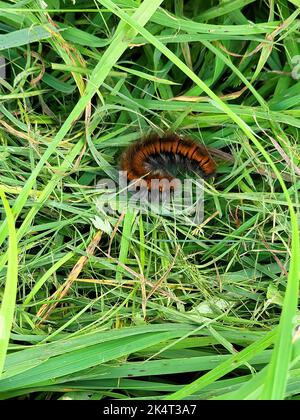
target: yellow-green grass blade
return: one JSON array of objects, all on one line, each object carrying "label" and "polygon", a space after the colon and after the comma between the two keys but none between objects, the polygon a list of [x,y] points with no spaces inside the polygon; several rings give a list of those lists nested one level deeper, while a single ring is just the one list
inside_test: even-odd
[{"label": "yellow-green grass blade", "polygon": [[4,35],[0,35],[0,51],[3,50],[29,44],[29,43],[36,42],[40,40],[49,38],[54,35],[52,34],[58,30],[51,28],[51,32],[47,26],[41,25],[38,26],[33,26],[29,28],[23,29],[18,30]]},{"label": "yellow-green grass blade", "polygon": [[249,361],[254,356],[260,353],[269,346],[273,344],[277,334],[277,330],[273,330],[267,334],[261,339],[242,350],[238,354],[233,356],[228,360],[222,363],[218,366],[198,379],[191,383],[185,386],[180,390],[166,397],[166,399],[173,400],[186,398],[191,396],[208,385],[230,372]]},{"label": "yellow-green grass blade", "polygon": [[1,391],[19,388],[43,382],[49,383],[59,382],[59,378],[68,375],[74,374],[94,366],[98,366],[108,362],[139,351],[156,344],[163,343],[167,340],[178,337],[193,329],[188,326],[176,326],[168,325],[146,326],[142,327],[124,328],[119,330],[103,332],[104,331],[98,331],[78,337],[41,345],[12,354],[7,360],[5,367],[5,373],[3,378],[0,382],[0,387]]},{"label": "yellow-green grass blade", "polygon": [[0,310],[0,377],[2,372],[6,356],[14,314],[18,279],[18,249],[14,218],[10,206],[2,189],[0,189],[0,197],[2,201],[7,219],[9,236],[8,245],[8,259],[6,280],[3,297]]},{"label": "yellow-green grass blade", "polygon": [[[285,395],[285,391],[289,373],[289,369],[292,357],[293,335],[300,322],[297,323],[296,312],[298,300],[299,286],[299,257],[300,253],[299,240],[299,232],[296,220],[292,219],[292,251],[289,275],[279,326],[279,331],[271,361],[261,397],[263,399],[283,399]],[[295,353],[293,356],[298,357]]]},{"label": "yellow-green grass blade", "polygon": [[129,248],[130,244],[131,233],[134,220],[136,216],[136,212],[130,210],[126,212],[123,223],[123,227],[121,240],[120,245],[119,259],[118,261],[122,264],[117,266],[116,273],[116,280],[121,281],[122,277],[122,273],[124,272],[124,265],[126,265],[126,262]]}]

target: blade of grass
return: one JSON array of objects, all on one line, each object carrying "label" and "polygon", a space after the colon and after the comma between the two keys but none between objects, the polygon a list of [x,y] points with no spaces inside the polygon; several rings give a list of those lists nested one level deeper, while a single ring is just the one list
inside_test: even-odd
[{"label": "blade of grass", "polygon": [[1,391],[31,386],[37,383],[53,383],[57,378],[77,372],[116,359],[120,358],[148,347],[153,344],[165,341],[179,335],[177,331],[171,332],[161,332],[142,334],[139,336],[132,336],[124,337],[118,341],[114,340],[109,341],[97,345],[86,347],[63,354],[62,355],[50,358],[39,365],[31,368],[8,379],[1,380]]},{"label": "blade of grass", "polygon": [[123,225],[122,235],[121,239],[119,256],[119,260],[118,260],[122,265],[118,264],[116,272],[116,279],[117,281],[121,281],[122,277],[122,273],[124,272],[124,267],[122,266],[127,264],[126,263],[130,242],[131,232],[133,223],[136,216],[136,213],[131,211],[127,211],[124,218]]},{"label": "blade of grass", "polygon": [[7,219],[9,233],[8,256],[8,262],[6,280],[3,297],[0,310],[0,378],[1,376],[7,351],[14,313],[16,299],[18,276],[18,249],[14,218],[10,206],[2,189],[0,189],[0,196],[3,204]]},{"label": "blade of grass", "polygon": [[180,390],[164,398],[168,400],[173,400],[186,398],[191,396],[208,385],[249,361],[249,360],[274,343],[274,341],[278,332],[277,329],[272,331],[267,334],[261,339],[242,350],[238,354],[233,356],[228,360],[222,363],[218,366],[195,381],[185,386]]},{"label": "blade of grass", "polygon": [[49,38],[53,36],[51,32],[57,32],[57,28],[51,28],[51,31],[45,26],[39,25],[41,26],[33,26],[29,28],[18,30],[4,35],[0,35],[0,51],[7,49],[29,44],[30,43],[40,41],[40,40]]},{"label": "blade of grass", "polygon": [[200,14],[198,18],[202,20],[201,21],[213,19],[215,18],[229,13],[254,2],[256,0],[234,0],[232,1],[225,1],[221,3],[214,7],[212,7],[206,11]]}]

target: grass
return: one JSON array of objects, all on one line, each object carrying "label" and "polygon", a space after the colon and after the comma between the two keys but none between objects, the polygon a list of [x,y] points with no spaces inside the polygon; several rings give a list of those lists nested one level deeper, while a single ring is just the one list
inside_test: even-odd
[{"label": "grass", "polygon": [[[300,261],[299,257],[300,87],[299,12],[299,0],[254,1],[247,0],[199,2],[193,1],[143,0],[47,1],[48,7],[44,9],[39,1],[0,1],[0,55],[6,60],[5,77],[0,79],[0,189],[1,197],[0,256],[1,305],[0,346],[0,398],[61,399],[244,399],[298,399],[300,392],[298,309]],[[97,182],[102,178],[116,179],[120,153],[131,142],[150,131],[173,131],[190,137],[210,147],[218,164],[217,177],[205,184],[204,222],[199,226],[192,226],[181,219],[137,212],[106,214],[96,212]]]}]

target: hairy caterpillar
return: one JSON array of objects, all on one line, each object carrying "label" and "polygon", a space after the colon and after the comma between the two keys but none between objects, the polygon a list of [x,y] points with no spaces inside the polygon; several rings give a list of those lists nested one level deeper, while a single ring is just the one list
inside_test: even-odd
[{"label": "hairy caterpillar", "polygon": [[205,147],[190,139],[180,137],[174,134],[169,134],[162,137],[156,135],[152,135],[144,139],[136,141],[125,150],[121,157],[120,167],[122,171],[126,171],[128,181],[138,180],[142,178],[146,181],[148,189],[151,190],[151,180],[156,179],[161,180],[166,179],[170,181],[181,174],[191,173],[195,173],[206,179],[215,175],[216,166]]}]

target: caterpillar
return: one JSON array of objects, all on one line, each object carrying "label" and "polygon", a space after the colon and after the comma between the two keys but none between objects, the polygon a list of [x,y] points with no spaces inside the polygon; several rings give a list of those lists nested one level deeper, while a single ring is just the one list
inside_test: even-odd
[{"label": "caterpillar", "polygon": [[153,135],[137,141],[132,144],[125,150],[121,156],[120,165],[121,170],[127,172],[127,177],[128,181],[137,180],[143,178],[146,182],[149,191],[151,188],[151,180],[156,179],[161,180],[166,179],[170,181],[177,177],[178,174],[191,173],[196,173],[206,179],[215,176],[216,166],[205,147],[190,139],[180,137],[175,134],[169,134],[161,137],[157,135]]}]

